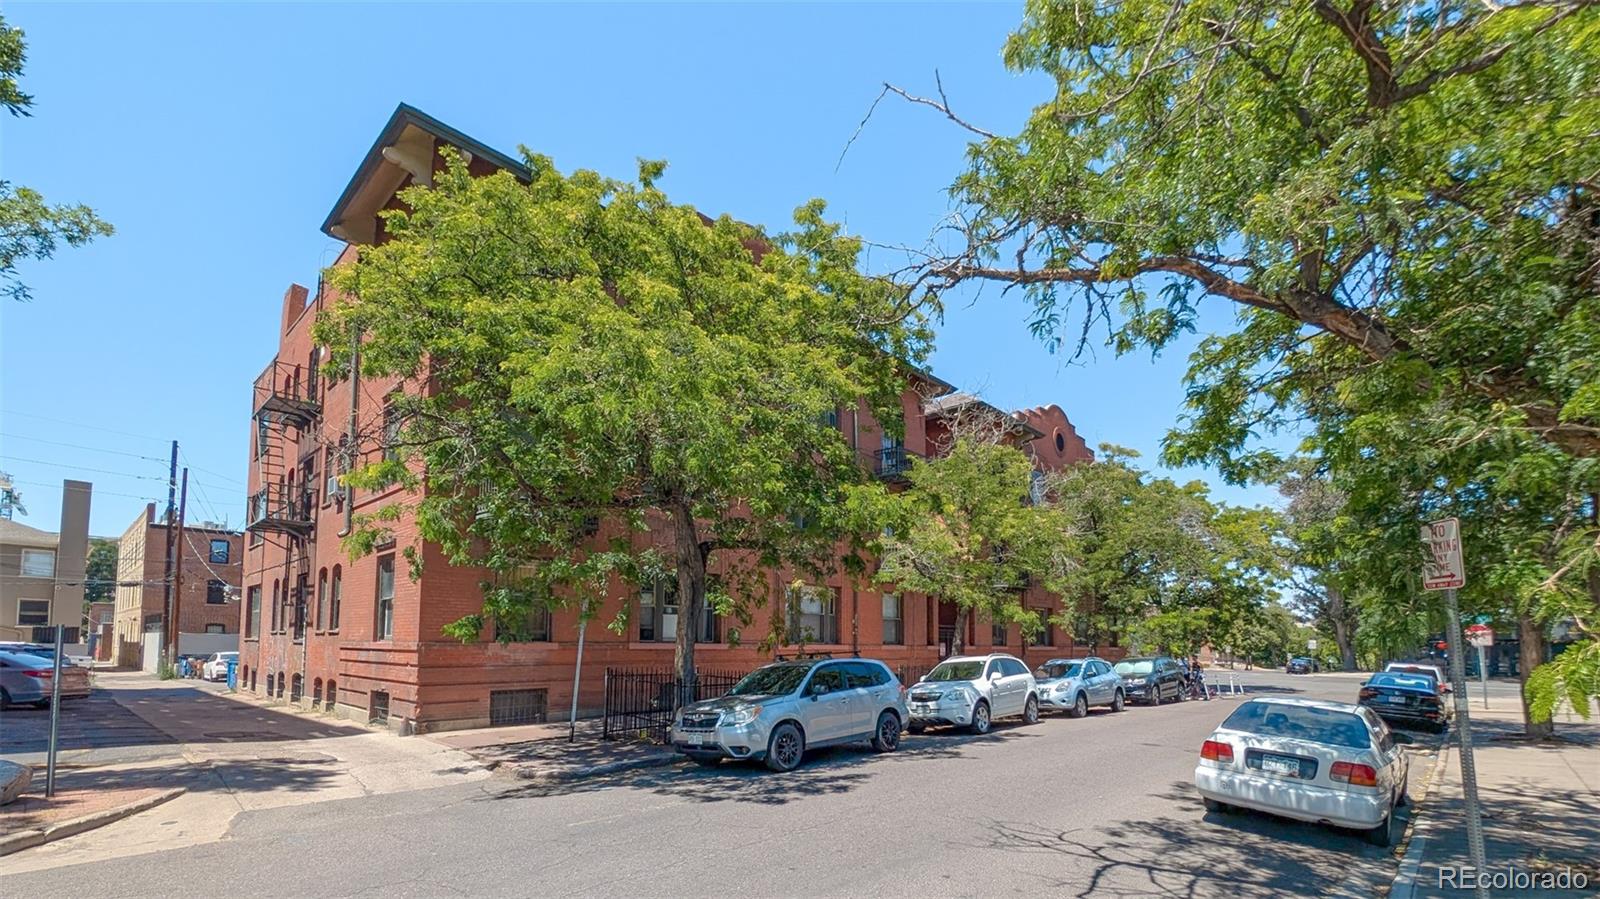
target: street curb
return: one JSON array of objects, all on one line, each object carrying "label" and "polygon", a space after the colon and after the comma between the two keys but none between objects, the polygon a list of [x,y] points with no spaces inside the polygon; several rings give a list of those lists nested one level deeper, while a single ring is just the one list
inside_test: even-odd
[{"label": "street curb", "polygon": [[1421,813],[1437,789],[1445,773],[1453,746],[1447,739],[1441,746],[1424,794],[1413,806],[1414,815],[1411,824],[1411,836],[1388,895],[1388,899],[1414,899],[1417,891],[1417,882],[1428,839],[1427,831],[1431,829]]},{"label": "street curb", "polygon": [[623,772],[672,765],[681,760],[678,755],[664,755],[659,757],[625,760],[598,764],[581,768],[551,770],[529,765],[514,767],[514,774],[518,779],[540,783],[566,783]]},{"label": "street curb", "polygon": [[115,808],[89,814],[55,824],[40,830],[26,830],[0,837],[0,856],[5,856],[19,851],[98,828],[162,804],[186,792],[186,788],[179,787],[165,790],[149,797]]}]

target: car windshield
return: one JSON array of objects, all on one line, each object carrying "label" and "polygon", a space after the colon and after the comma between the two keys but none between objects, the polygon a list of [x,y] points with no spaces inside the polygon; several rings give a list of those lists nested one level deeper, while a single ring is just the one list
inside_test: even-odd
[{"label": "car windshield", "polygon": [[1115,666],[1115,671],[1120,675],[1132,675],[1136,676],[1149,675],[1153,670],[1153,664],[1152,660],[1119,661]]},{"label": "car windshield", "polygon": [[766,695],[782,695],[794,692],[805,678],[812,665],[781,664],[763,667],[751,673],[742,679],[730,690],[728,695],[741,696]]},{"label": "car windshield", "polygon": [[1380,687],[1394,687],[1408,689],[1418,689],[1432,692],[1435,688],[1435,680],[1430,677],[1409,673],[1390,672],[1374,675],[1368,682],[1369,686]]},{"label": "car windshield", "polygon": [[971,661],[949,662],[940,664],[927,674],[924,681],[946,681],[973,680],[979,678],[982,672],[984,663],[980,659]]},{"label": "car windshield", "polygon": [[1307,706],[1251,701],[1242,705],[1224,721],[1222,728],[1266,736],[1296,739],[1355,749],[1370,749],[1370,737],[1365,723],[1355,714],[1338,710]]},{"label": "car windshield", "polygon": [[1422,666],[1398,665],[1392,665],[1385,669],[1386,672],[1397,672],[1426,677],[1434,680],[1438,679],[1437,673],[1433,670]]},{"label": "car windshield", "polygon": [[1082,662],[1052,662],[1042,666],[1034,672],[1037,679],[1046,679],[1068,677],[1077,677],[1081,674],[1083,666]]}]

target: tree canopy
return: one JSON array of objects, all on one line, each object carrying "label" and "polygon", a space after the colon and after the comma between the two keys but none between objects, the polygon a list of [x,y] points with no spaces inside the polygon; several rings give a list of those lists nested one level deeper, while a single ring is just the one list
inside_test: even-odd
[{"label": "tree canopy", "polygon": [[[725,217],[713,221],[672,201],[655,185],[665,166],[642,162],[637,182],[615,181],[584,170],[565,177],[545,158],[526,153],[527,183],[507,172],[475,178],[453,157],[431,187],[406,190],[404,210],[385,213],[389,241],[362,249],[355,264],[329,270],[331,282],[347,295],[317,325],[318,338],[331,348],[330,373],[349,366],[351,328],[362,335],[358,360],[365,376],[398,376],[429,389],[394,395],[393,456],[347,476],[357,485],[403,482],[422,488],[416,503],[420,535],[439,544],[452,562],[487,566],[497,578],[485,587],[484,611],[457,622],[450,633],[469,641],[497,622],[511,626],[533,609],[576,602],[586,614],[617,578],[636,586],[669,578],[678,596],[677,667],[690,679],[700,615],[708,600],[708,573],[717,575],[710,604],[744,623],[773,597],[757,566],[807,574],[839,565],[837,545],[860,532],[843,492],[869,477],[828,414],[861,402],[892,430],[899,427],[900,397],[928,336],[902,288],[858,273],[859,243],[825,220],[820,202],[799,208],[793,233],[770,236]],[[397,509],[369,518],[349,543],[356,552],[369,550]]]}]

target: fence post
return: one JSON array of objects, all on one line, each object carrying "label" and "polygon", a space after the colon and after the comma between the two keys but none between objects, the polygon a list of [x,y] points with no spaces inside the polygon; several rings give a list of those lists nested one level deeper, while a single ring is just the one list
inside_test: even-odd
[{"label": "fence post", "polygon": [[610,719],[613,703],[612,698],[611,667],[604,668],[603,683],[602,736],[602,740],[610,740]]}]

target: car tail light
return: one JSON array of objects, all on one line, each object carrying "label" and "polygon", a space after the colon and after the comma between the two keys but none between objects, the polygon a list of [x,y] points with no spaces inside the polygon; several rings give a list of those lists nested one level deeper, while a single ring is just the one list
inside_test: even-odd
[{"label": "car tail light", "polygon": [[1213,740],[1208,740],[1203,743],[1201,750],[1202,759],[1220,762],[1232,763],[1234,759],[1233,747],[1229,743]]},{"label": "car tail light", "polygon": [[42,670],[36,670],[24,671],[21,673],[25,676],[39,678],[49,678],[53,676],[53,671],[49,669]]},{"label": "car tail light", "polygon": [[1335,762],[1330,771],[1330,776],[1333,781],[1346,783],[1356,786],[1377,787],[1377,771],[1369,765],[1345,762]]},{"label": "car tail light", "polygon": [[1379,695],[1379,691],[1377,689],[1369,688],[1362,688],[1359,692],[1359,699],[1364,700],[1375,698]]}]

